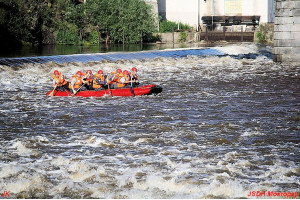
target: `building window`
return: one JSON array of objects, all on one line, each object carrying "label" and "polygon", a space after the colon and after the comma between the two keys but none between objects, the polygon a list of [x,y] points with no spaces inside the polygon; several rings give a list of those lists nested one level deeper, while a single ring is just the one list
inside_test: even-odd
[{"label": "building window", "polygon": [[225,0],[225,15],[231,15],[229,16],[236,15],[242,15],[242,0]]}]

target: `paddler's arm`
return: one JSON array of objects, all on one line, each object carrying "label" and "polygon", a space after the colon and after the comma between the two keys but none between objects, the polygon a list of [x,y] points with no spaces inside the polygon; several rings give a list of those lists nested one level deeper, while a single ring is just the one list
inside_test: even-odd
[{"label": "paddler's arm", "polygon": [[73,78],[71,81],[71,88],[74,94],[76,92],[74,88],[74,84],[76,83],[76,78]]},{"label": "paddler's arm", "polygon": [[52,83],[53,87],[57,86],[55,85],[57,84],[55,79],[54,78]]},{"label": "paddler's arm", "polygon": [[98,78],[97,77],[96,82],[101,85],[105,85],[106,83],[106,81],[104,79],[102,82],[100,78]]}]

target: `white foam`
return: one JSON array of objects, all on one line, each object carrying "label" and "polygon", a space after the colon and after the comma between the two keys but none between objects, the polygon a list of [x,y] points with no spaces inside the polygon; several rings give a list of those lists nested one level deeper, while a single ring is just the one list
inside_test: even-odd
[{"label": "white foam", "polygon": [[24,143],[20,141],[18,141],[14,143],[11,147],[11,148],[16,149],[16,153],[21,156],[30,156],[32,154],[32,150],[31,150],[27,148],[26,147]]},{"label": "white foam", "polygon": [[68,169],[68,171],[73,172],[84,171],[88,169],[89,167],[87,163],[86,165],[86,163],[82,161],[83,162],[77,162],[71,163],[71,164]]},{"label": "white foam", "polygon": [[16,175],[18,173],[22,170],[22,167],[13,165],[10,164],[10,165],[3,166],[0,172],[0,179],[6,178],[12,176]]},{"label": "white foam", "polygon": [[237,181],[234,181],[230,180],[224,183],[220,183],[219,181],[215,180],[213,180],[210,185],[206,188],[204,189],[206,190],[205,194],[215,196],[213,197],[232,198],[247,197],[248,191],[242,186],[245,185]]},{"label": "white foam", "polygon": [[5,189],[6,190],[11,192],[17,194],[24,191],[29,191],[32,189],[37,188],[41,188],[43,187],[43,183],[45,183],[45,180],[41,179],[41,177],[40,176],[36,174],[28,176],[27,174],[23,173],[19,175],[17,179],[12,180],[6,183],[4,187]]},{"label": "white foam", "polygon": [[80,144],[82,144],[93,147],[106,146],[114,146],[114,144],[109,141],[102,138],[100,138],[95,136],[91,136],[87,138],[82,141],[79,141]]},{"label": "white foam", "polygon": [[242,137],[246,137],[257,136],[264,135],[264,133],[257,131],[247,131],[241,134]]},{"label": "white foam", "polygon": [[[60,156],[56,158],[51,161],[51,164],[57,166],[63,166],[68,165],[70,164],[70,160],[62,156]],[[72,170],[74,168],[73,166]]]},{"label": "white foam", "polygon": [[213,48],[221,51],[227,54],[232,55],[246,54],[253,53],[258,53],[258,48],[254,45],[234,45],[230,46],[220,47],[215,47]]},{"label": "white foam", "polygon": [[88,170],[84,171],[79,171],[71,173],[71,179],[75,182],[82,182],[89,178],[93,177],[93,176],[97,175],[97,171],[95,170]]}]

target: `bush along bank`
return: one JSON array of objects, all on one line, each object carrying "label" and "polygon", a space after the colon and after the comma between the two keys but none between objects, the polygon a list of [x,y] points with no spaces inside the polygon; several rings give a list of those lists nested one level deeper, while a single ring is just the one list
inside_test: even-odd
[{"label": "bush along bank", "polygon": [[256,30],[255,35],[254,41],[262,44],[273,45],[274,33],[274,24],[260,24],[259,28]]},{"label": "bush along bank", "polygon": [[103,42],[110,43],[126,43],[124,44],[139,43],[145,41],[151,41],[153,33],[158,30],[155,24],[156,19],[152,11],[152,7],[141,0],[88,0],[84,3],[78,0],[53,1],[45,0],[32,0],[22,1],[18,0],[4,1],[0,0],[0,25],[1,31],[0,38],[0,42],[7,45],[11,45],[15,46],[25,44],[37,45],[48,44],[85,44],[83,43],[95,44]]}]

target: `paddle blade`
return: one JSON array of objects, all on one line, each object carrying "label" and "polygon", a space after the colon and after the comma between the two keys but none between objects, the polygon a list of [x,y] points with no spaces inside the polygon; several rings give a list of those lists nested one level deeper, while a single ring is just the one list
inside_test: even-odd
[{"label": "paddle blade", "polygon": [[53,90],[50,94],[49,92],[49,96],[54,96],[54,91],[56,90]]}]

